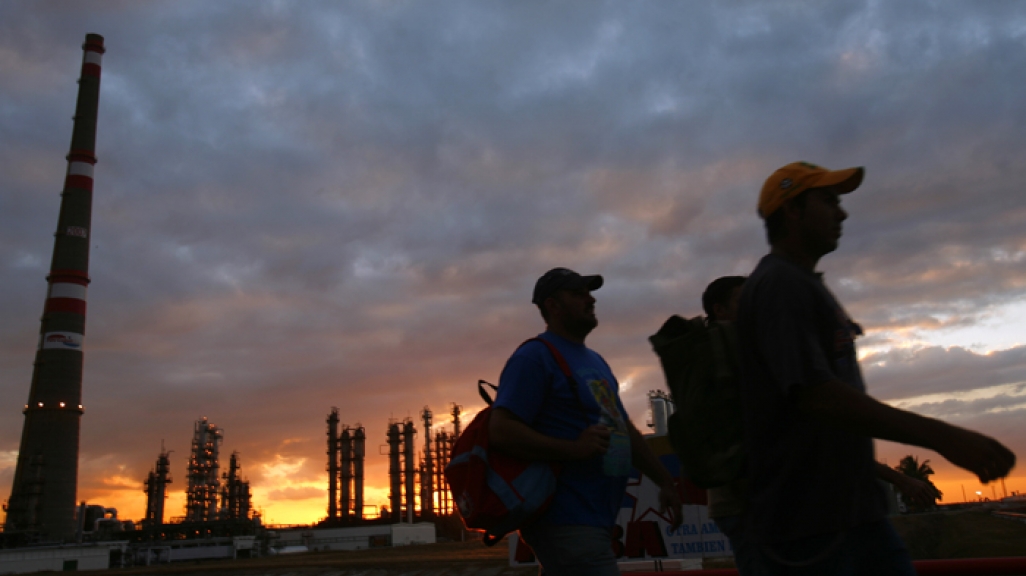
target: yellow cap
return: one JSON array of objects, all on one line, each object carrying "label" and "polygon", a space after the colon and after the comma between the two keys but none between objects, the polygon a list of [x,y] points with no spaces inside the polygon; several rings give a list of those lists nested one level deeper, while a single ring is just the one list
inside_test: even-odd
[{"label": "yellow cap", "polygon": [[862,182],[864,174],[864,167],[856,167],[833,171],[807,162],[794,162],[778,169],[766,180],[761,191],[758,204],[758,213],[764,219],[773,213],[788,200],[809,189],[836,185],[842,195],[856,190]]}]

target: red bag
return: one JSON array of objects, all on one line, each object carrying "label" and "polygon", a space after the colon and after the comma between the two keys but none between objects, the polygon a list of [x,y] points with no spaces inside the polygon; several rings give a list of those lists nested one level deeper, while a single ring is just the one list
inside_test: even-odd
[{"label": "red bag", "polygon": [[[455,442],[449,462],[444,471],[454,501],[467,528],[484,530],[483,543],[492,546],[508,533],[528,524],[540,516],[547,508],[555,492],[560,465],[555,462],[521,460],[489,449],[488,427],[492,401],[484,389],[485,385],[498,389],[493,385],[480,379],[478,386],[479,392],[489,406],[478,414]],[[576,395],[577,387],[566,361],[552,344],[541,338],[534,338],[524,342],[541,341],[549,348]]]}]

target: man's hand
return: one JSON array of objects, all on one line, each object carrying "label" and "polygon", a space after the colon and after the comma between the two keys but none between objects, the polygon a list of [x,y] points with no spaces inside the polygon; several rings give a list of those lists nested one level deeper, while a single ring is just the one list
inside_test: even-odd
[{"label": "man's hand", "polygon": [[792,393],[796,407],[803,415],[827,425],[860,435],[933,449],[954,464],[972,472],[985,484],[1008,475],[1015,463],[1015,455],[998,441],[984,435],[910,412],[888,406],[836,380],[830,380],[817,385],[800,387]]},{"label": "man's hand", "polygon": [[1007,476],[1015,464],[1016,457],[1009,449],[993,438],[968,430],[952,426],[936,443],[935,449],[945,458],[954,464],[977,475],[981,483],[985,484]]},{"label": "man's hand", "polygon": [[637,469],[650,478],[660,486],[659,499],[661,513],[670,515],[670,521],[673,529],[679,528],[683,521],[682,502],[676,488],[676,481],[666,468],[655,455],[633,423],[627,420],[628,432],[631,443],[632,462]]},{"label": "man's hand", "polygon": [[585,460],[597,456],[604,455],[608,450],[610,443],[611,431],[607,426],[599,424],[595,424],[583,430],[574,444],[574,452],[573,459],[580,460]]},{"label": "man's hand", "polygon": [[939,492],[931,483],[919,480],[878,462],[875,465],[878,476],[893,485],[895,489],[903,494],[908,504],[914,504],[924,509],[934,505],[936,500],[942,496]]},{"label": "man's hand", "polygon": [[671,523],[671,529],[676,529],[683,523],[683,505],[676,487],[674,483],[670,483],[661,485],[659,495],[660,509],[661,513],[670,515]]},{"label": "man's hand", "polygon": [[604,426],[596,425],[584,430],[576,440],[550,437],[540,433],[528,426],[509,410],[501,407],[493,409],[490,416],[489,425],[491,448],[524,460],[555,461],[578,460],[586,459],[603,454],[608,450],[610,443],[610,430]]},{"label": "man's hand", "polygon": [[899,477],[895,479],[894,486],[908,499],[910,504],[913,504],[922,508],[927,508],[935,505],[937,499],[940,498],[940,494],[932,484],[899,473]]}]

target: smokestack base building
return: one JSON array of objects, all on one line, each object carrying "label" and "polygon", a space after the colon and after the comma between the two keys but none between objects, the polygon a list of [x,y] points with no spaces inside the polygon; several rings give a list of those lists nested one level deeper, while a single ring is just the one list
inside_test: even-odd
[{"label": "smokestack base building", "polygon": [[103,36],[88,33],[85,42],[73,131],[48,282],[48,287],[28,401],[24,408],[25,418],[11,495],[8,501],[5,532],[31,533],[39,541],[62,541],[72,539],[76,533],[75,518],[80,419],[83,412],[82,400],[83,338],[85,333],[86,287],[89,282],[88,269],[96,130],[102,56],[105,52]]}]

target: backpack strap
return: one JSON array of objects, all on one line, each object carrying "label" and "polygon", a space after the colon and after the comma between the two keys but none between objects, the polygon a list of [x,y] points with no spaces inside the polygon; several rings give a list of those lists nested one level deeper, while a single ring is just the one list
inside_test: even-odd
[{"label": "backpack strap", "polygon": [[483,380],[479,379],[478,384],[478,391],[480,396],[481,396],[488,406],[492,405],[494,401],[489,395],[485,389],[485,386],[492,388],[493,392],[497,393],[498,387],[495,385]]}]

